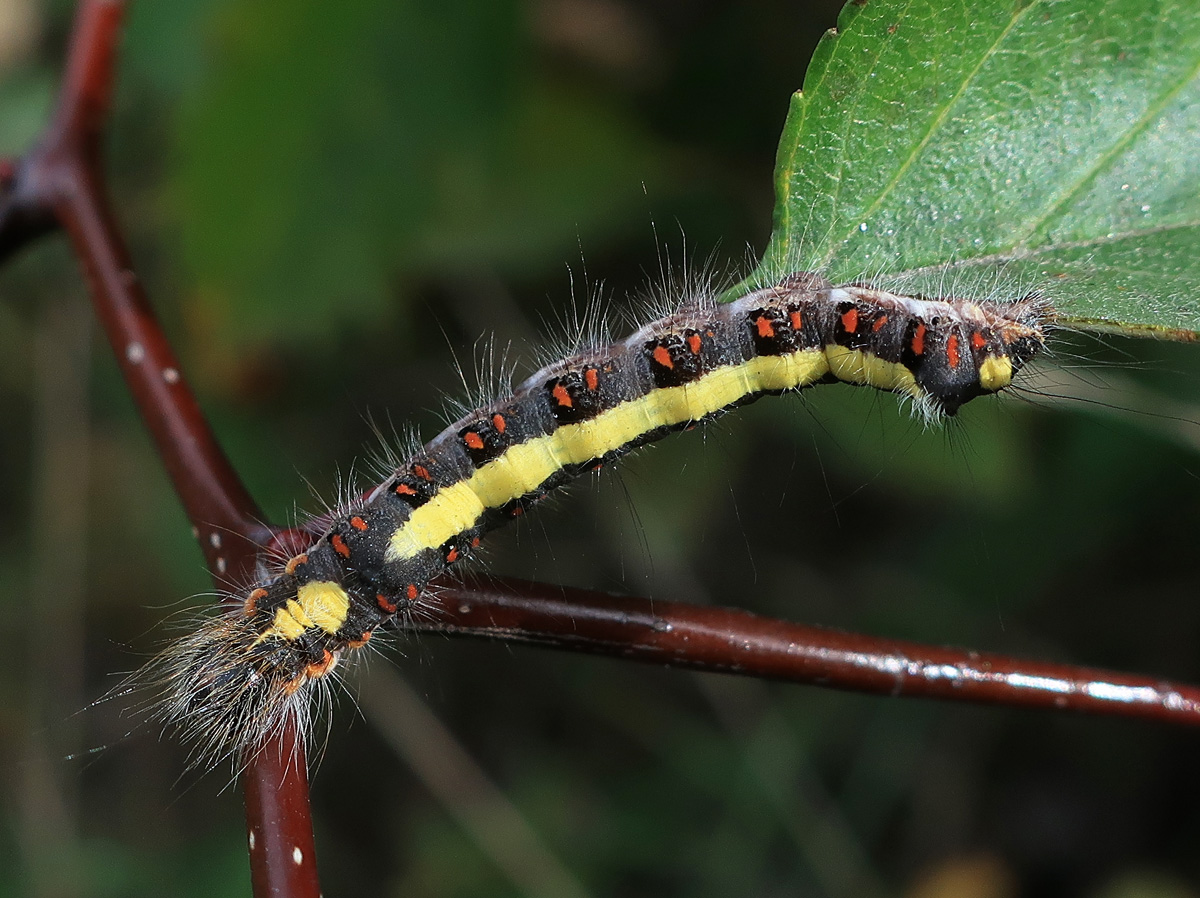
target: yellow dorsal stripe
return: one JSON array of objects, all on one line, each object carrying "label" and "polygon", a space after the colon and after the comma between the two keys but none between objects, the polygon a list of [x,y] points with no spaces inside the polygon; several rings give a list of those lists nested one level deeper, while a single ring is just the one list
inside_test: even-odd
[{"label": "yellow dorsal stripe", "polygon": [[915,398],[921,397],[922,391],[911,371],[902,364],[887,361],[864,351],[831,344],[825,350],[832,373],[841,381],[848,383],[873,386],[879,389],[905,394]]},{"label": "yellow dorsal stripe", "polygon": [[[386,560],[393,563],[443,545],[446,541],[475,525],[486,509],[499,507],[531,492],[562,468],[605,456],[654,429],[699,420],[754,393],[792,389],[812,384],[831,370],[824,348],[813,348],[782,356],[762,356],[737,365],[723,366],[686,385],[656,389],[639,398],[624,402],[588,421],[561,426],[552,433],[514,445],[466,479],[439,490],[428,502],[413,511],[408,521],[394,532],[387,547]],[[879,372],[880,380],[889,379]]]}]

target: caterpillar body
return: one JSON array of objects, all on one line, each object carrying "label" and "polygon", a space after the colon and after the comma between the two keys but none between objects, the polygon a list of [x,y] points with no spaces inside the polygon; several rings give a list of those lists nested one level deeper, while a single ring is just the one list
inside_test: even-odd
[{"label": "caterpillar body", "polygon": [[180,727],[204,759],[253,750],[289,717],[305,728],[313,686],[324,681],[343,657],[364,645],[376,629],[418,606],[429,582],[472,553],[486,533],[519,515],[559,486],[652,441],[768,394],[778,394],[832,381],[867,385],[907,396],[925,417],[954,415],[965,401],[1009,387],[1016,372],[1043,348],[1050,309],[1036,293],[1006,304],[897,295],[860,284],[836,286],[817,274],[796,273],[729,303],[698,302],[646,325],[621,342],[585,351],[544,367],[503,398],[461,417],[360,501],[340,511],[313,545],[246,591],[241,606],[211,620],[170,648],[151,667],[162,693],[157,716]]}]

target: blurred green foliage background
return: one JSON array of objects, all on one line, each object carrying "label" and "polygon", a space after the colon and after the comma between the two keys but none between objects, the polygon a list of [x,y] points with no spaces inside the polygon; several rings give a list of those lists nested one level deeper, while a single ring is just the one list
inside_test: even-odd
[{"label": "blurred green foliage background", "polygon": [[[576,303],[602,280],[620,318],[640,314],[625,300],[685,256],[734,271],[769,235],[771,162],[789,98],[837,4],[557,0],[453,3],[178,0],[132,6],[110,143],[112,190],[143,278],[231,457],[274,520],[283,521],[335,495],[336,479],[377,445],[371,426],[436,434],[445,397],[463,396],[455,362],[472,372],[485,337],[530,369]],[[529,823],[581,895],[1186,896],[1200,894],[1197,735],[1155,725],[848,695],[474,642],[396,637],[392,659],[358,671],[371,713],[342,700],[313,787],[325,894],[468,896],[524,894],[430,792],[386,734],[383,666],[392,663]],[[1187,347],[1068,340],[1026,394],[975,403],[945,430],[923,433],[891,397],[840,386],[748,408],[702,432],[662,443],[491,540],[489,569],[539,580],[703,602],[893,636],[1200,679],[1196,647],[1197,352]],[[91,332],[82,281],[61,237],[48,239],[0,271],[0,632],[8,649],[0,681],[0,895],[248,895],[240,802],[225,770],[186,773],[182,751],[109,701],[88,707],[166,638],[162,622],[212,589],[186,523],[102,342]],[[0,153],[18,153],[38,133],[52,101],[71,12],[68,3],[6,0],[0,3]]]}]

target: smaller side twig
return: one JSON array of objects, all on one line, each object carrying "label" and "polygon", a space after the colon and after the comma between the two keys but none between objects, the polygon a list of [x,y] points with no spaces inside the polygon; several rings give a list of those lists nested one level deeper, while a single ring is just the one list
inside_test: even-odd
[{"label": "smaller side twig", "polygon": [[[514,583],[507,587],[447,588],[433,593],[435,622],[417,621],[419,628],[619,656],[645,661],[897,695],[914,695],[1135,716],[1177,723],[1200,723],[1200,689],[1159,682],[1151,678],[840,633],[759,617],[745,612],[608,596],[580,590]],[[95,307],[131,391],[194,526],[214,578],[220,583],[247,582],[262,547],[311,540],[313,534],[264,527],[258,508],[219,447],[140,284],[107,196],[100,155],[125,0],[80,0],[57,110],[39,143],[20,160],[0,159],[0,262],[41,235],[61,227],[67,231],[88,278]],[[287,730],[249,759],[244,777],[254,894],[311,898],[319,895],[303,745]]]},{"label": "smaller side twig", "polygon": [[414,629],[526,643],[687,668],[752,676],[869,693],[1082,712],[1097,715],[1135,717],[1177,724],[1200,725],[1200,688],[1139,675],[854,634],[762,617],[741,610],[626,597],[517,581],[494,581],[488,585],[430,590],[431,614],[413,622]]}]

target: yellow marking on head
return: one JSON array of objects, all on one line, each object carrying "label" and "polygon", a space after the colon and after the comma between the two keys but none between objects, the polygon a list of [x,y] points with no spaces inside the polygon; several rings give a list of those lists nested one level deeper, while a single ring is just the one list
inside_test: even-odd
[{"label": "yellow marking on head", "polygon": [[830,369],[836,378],[844,382],[869,385],[884,390],[905,394],[918,399],[923,393],[914,376],[905,366],[897,362],[889,362],[866,352],[835,345],[825,347]]},{"label": "yellow marking on head", "polygon": [[1008,356],[989,355],[979,367],[979,375],[980,385],[983,390],[989,392],[997,392],[1012,384],[1013,370],[1011,360]]},{"label": "yellow marking on head", "polygon": [[691,384],[658,389],[608,410],[588,421],[559,427],[553,433],[514,445],[464,480],[439,490],[428,502],[413,511],[408,521],[391,535],[385,558],[390,562],[411,558],[424,550],[438,547],[476,524],[486,509],[496,508],[538,489],[550,476],[565,467],[605,456],[653,429],[697,420],[728,406],[751,393],[797,388],[813,383],[829,371],[826,355],[821,349],[807,349],[789,355],[757,357],[745,363],[720,367]]}]

